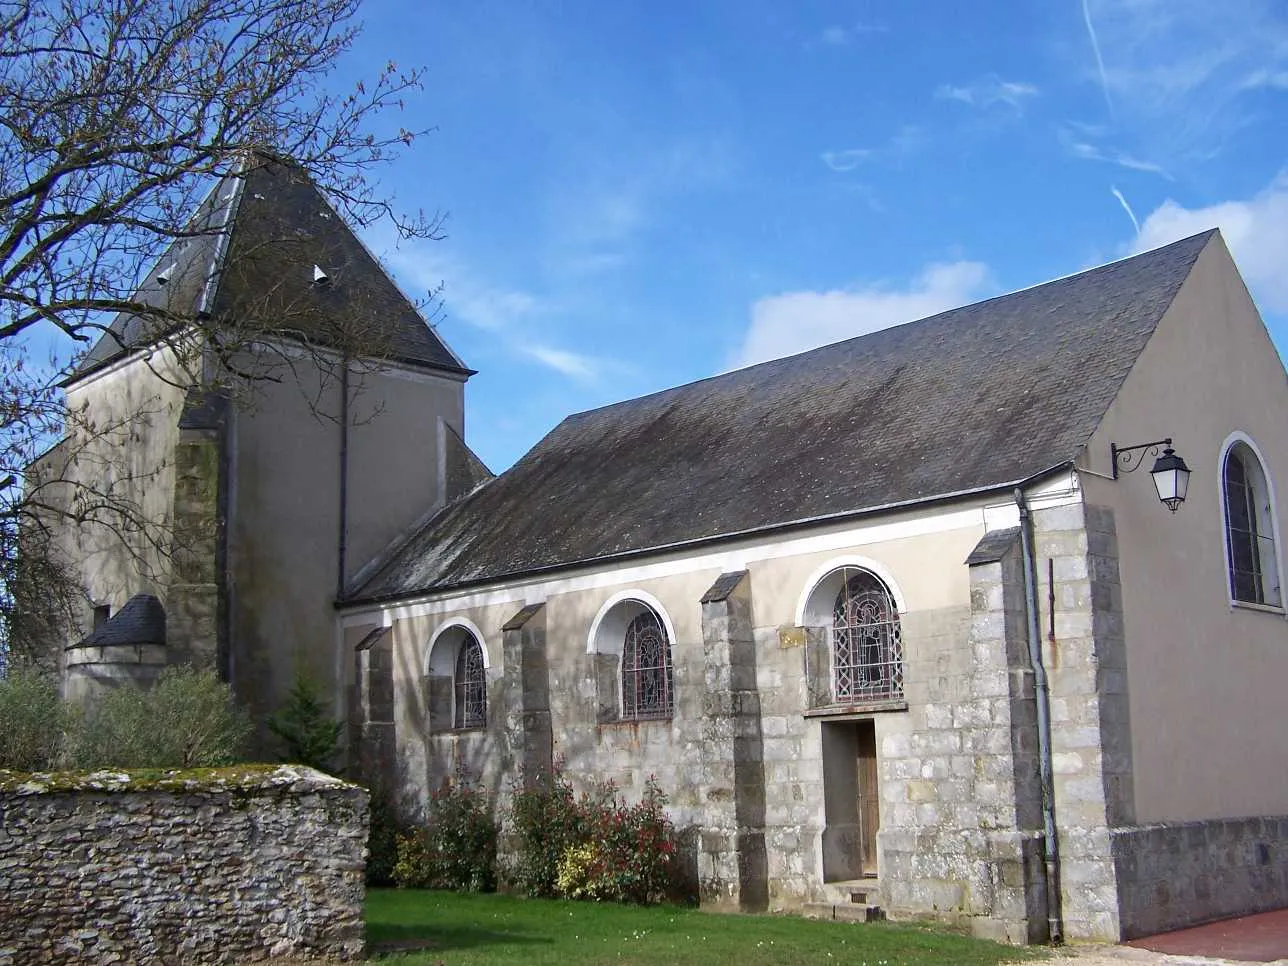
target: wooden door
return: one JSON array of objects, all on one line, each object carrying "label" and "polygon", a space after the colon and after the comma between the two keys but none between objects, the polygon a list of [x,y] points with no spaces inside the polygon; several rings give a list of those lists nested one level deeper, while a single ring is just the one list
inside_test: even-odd
[{"label": "wooden door", "polygon": [[859,865],[862,876],[874,876],[878,875],[877,860],[877,834],[879,827],[879,799],[875,731],[874,725],[871,721],[858,723],[858,806],[859,828]]}]

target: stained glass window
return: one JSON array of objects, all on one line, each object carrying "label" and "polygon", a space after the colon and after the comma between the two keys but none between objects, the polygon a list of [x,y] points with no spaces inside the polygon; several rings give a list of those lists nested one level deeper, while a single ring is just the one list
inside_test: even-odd
[{"label": "stained glass window", "polygon": [[623,717],[630,719],[668,717],[673,713],[673,682],[670,646],[666,633],[657,615],[651,610],[644,610],[630,621],[626,629],[622,659]]},{"label": "stained glass window", "polygon": [[455,693],[453,726],[458,729],[483,727],[486,722],[486,681],[482,647],[472,635],[466,637],[459,648],[454,675],[454,689]]},{"label": "stained glass window", "polygon": [[851,702],[867,699],[901,697],[903,692],[902,644],[898,612],[889,591],[877,577],[865,571],[857,571],[848,577],[835,601],[832,624],[833,676],[836,701]]}]

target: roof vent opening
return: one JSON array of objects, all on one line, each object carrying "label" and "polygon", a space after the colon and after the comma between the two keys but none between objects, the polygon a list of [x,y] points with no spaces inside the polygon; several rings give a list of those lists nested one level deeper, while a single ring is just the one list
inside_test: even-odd
[{"label": "roof vent opening", "polygon": [[169,283],[177,269],[177,263],[172,262],[156,275],[155,280],[157,284],[163,286]]},{"label": "roof vent opening", "polygon": [[331,283],[331,279],[316,263],[313,267],[313,285],[320,287],[328,287]]}]

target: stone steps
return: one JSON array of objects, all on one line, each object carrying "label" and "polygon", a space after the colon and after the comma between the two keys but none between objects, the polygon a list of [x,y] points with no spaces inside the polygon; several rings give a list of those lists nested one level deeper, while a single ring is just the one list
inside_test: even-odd
[{"label": "stone steps", "polygon": [[825,901],[804,904],[804,913],[807,917],[852,922],[871,922],[886,919],[880,904],[880,889],[878,881],[874,879],[855,880],[824,883],[823,890]]},{"label": "stone steps", "polygon": [[869,922],[880,921],[886,918],[882,909],[876,905],[851,903],[843,904],[817,903],[806,903],[803,908],[805,916],[809,918],[854,922]]}]

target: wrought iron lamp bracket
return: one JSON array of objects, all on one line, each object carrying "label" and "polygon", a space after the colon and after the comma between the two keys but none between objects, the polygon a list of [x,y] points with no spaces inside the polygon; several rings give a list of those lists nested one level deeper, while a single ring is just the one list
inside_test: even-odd
[{"label": "wrought iron lamp bracket", "polygon": [[1144,461],[1146,457],[1151,455],[1156,456],[1160,455],[1160,448],[1172,446],[1172,439],[1169,437],[1156,441],[1128,446],[1121,446],[1111,443],[1111,451],[1113,474],[1113,479],[1119,479],[1121,466],[1123,472],[1130,473],[1137,469]]}]

